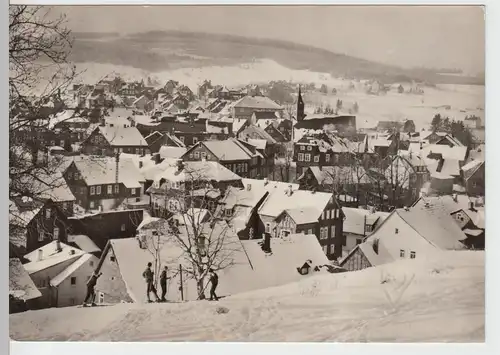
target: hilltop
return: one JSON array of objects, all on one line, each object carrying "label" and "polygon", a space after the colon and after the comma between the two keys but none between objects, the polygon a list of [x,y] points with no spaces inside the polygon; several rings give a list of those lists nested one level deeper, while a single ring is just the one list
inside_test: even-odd
[{"label": "hilltop", "polygon": [[309,341],[364,342],[483,342],[485,338],[485,275],[484,251],[452,251],[440,253],[429,259],[404,260],[356,272],[311,277],[298,283],[227,297],[218,302],[199,301],[186,303],[154,304],[121,304],[107,307],[46,309],[10,315],[10,335],[13,340],[82,341]]},{"label": "hilltop", "polygon": [[258,61],[264,59],[274,61],[288,68],[296,70],[307,70],[328,73],[334,76],[358,79],[375,79],[387,83],[398,82],[421,81],[433,84],[484,84],[484,78],[480,78],[443,74],[431,69],[418,68],[410,69],[388,65],[333,52],[319,48],[280,40],[260,39],[229,35],[172,31],[154,31],[127,35],[113,33],[74,33],[75,40],[70,60],[79,63],[98,63],[132,67],[146,71],[154,72],[187,68],[196,68],[210,66],[229,66]]}]

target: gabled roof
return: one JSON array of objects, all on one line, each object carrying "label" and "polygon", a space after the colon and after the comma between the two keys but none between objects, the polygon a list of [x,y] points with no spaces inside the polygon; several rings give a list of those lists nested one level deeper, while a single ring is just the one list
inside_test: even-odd
[{"label": "gabled roof", "polygon": [[[203,145],[217,158],[222,161],[249,160],[255,155],[251,152],[234,139],[229,139],[221,141],[206,141],[197,143]],[[190,152],[188,151],[186,154]]]},{"label": "gabled roof", "polygon": [[473,160],[468,163],[464,165],[461,169],[463,173],[464,179],[467,180],[471,177],[484,165],[484,161],[477,160]]},{"label": "gabled roof", "polygon": [[294,208],[290,208],[282,212],[283,215],[285,213],[289,215],[297,225],[309,224],[318,222],[318,220],[321,215],[323,210],[315,207],[298,207]]},{"label": "gabled roof", "polygon": [[261,139],[265,140],[269,143],[271,144],[275,144],[276,140],[267,132],[262,128],[258,127],[254,125],[250,125],[246,127],[239,133],[239,138],[244,139],[245,137],[257,139]]},{"label": "gabled roof", "polygon": [[277,110],[281,110],[284,108],[267,97],[261,96],[245,96],[237,101],[234,105],[235,108],[250,108],[263,110],[267,109],[276,111]]},{"label": "gabled roof", "polygon": [[26,301],[32,299],[42,296],[41,292],[38,289],[18,258],[9,258],[9,294],[13,294],[13,295]]},{"label": "gabled roof", "polygon": [[173,147],[164,145],[160,147],[159,153],[161,158],[172,158],[177,159],[182,157],[187,151],[188,150],[184,147]]},{"label": "gabled roof", "polygon": [[108,126],[99,126],[98,129],[108,142],[112,146],[131,146],[147,148],[148,144],[144,138],[136,127]]},{"label": "gabled roof", "polygon": [[223,202],[226,208],[239,205],[240,206],[246,206],[254,208],[264,197],[267,193],[267,191],[258,188],[254,189],[251,186],[249,190],[247,186],[242,189],[237,188],[229,186],[226,192]]},{"label": "gabled roof", "polygon": [[426,157],[431,153],[436,154],[441,154],[444,159],[452,159],[460,161],[465,161],[467,153],[467,147],[463,146],[458,146],[450,147],[446,145],[432,144],[424,145],[420,150],[420,146],[417,142],[417,144],[410,144],[409,151],[412,151],[414,153],[419,153],[420,151],[421,156]]},{"label": "gabled roof", "polygon": [[[25,255],[26,260],[27,259],[31,261],[23,266],[31,274],[41,271],[67,261],[75,260],[86,253],[81,250],[70,246],[60,242],[62,251],[58,252],[56,248],[56,241],[54,241]],[[38,260],[38,254],[41,249],[42,251],[42,260]]]},{"label": "gabled roof", "polygon": [[68,243],[72,243],[76,244],[78,248],[87,253],[96,253],[101,251],[101,249],[94,243],[92,239],[85,235],[70,235],[72,234],[68,235]]},{"label": "gabled roof", "polygon": [[87,262],[94,258],[97,262],[97,258],[95,256],[86,253],[82,255],[74,262],[50,280],[50,285],[54,287],[58,286],[65,280],[69,277],[82,266]]},{"label": "gabled roof", "polygon": [[296,190],[290,195],[287,194],[287,189],[276,188],[274,191],[270,192],[262,204],[258,211],[260,215],[270,216],[275,218],[283,212],[293,206],[302,208],[311,207],[316,208],[322,212],[333,196],[333,193],[315,192],[304,190]]},{"label": "gabled roof", "polygon": [[[87,157],[74,160],[75,167],[77,168],[83,179],[88,186],[96,185],[111,184],[116,183],[116,162],[115,158],[107,157]],[[133,161],[128,159],[120,159],[118,165],[118,183],[123,183],[128,188],[140,188],[140,182],[144,182],[144,179],[140,172],[135,166]]]},{"label": "gabled roof", "polygon": [[[366,184],[371,182],[371,180],[362,166],[355,167],[351,166],[325,166],[320,169],[319,166],[310,166],[309,169],[312,172],[319,184],[329,185],[340,184],[357,183]],[[299,180],[303,178],[304,174],[299,177]]]}]

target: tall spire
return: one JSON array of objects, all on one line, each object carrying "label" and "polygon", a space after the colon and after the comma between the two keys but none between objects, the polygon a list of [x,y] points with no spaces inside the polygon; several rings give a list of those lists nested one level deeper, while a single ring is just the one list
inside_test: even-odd
[{"label": "tall spire", "polygon": [[298,98],[297,105],[297,121],[301,121],[305,117],[304,112],[304,102],[302,98],[300,84],[299,86]]}]

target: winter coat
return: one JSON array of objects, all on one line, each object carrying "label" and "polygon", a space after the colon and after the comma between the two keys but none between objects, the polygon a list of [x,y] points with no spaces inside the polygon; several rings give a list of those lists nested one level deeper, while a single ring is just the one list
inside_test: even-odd
[{"label": "winter coat", "polygon": [[148,267],[143,273],[143,277],[145,278],[147,283],[153,282],[153,274],[152,270]]},{"label": "winter coat", "polygon": [[160,283],[164,284],[165,283],[166,283],[167,278],[167,274],[166,270],[163,270],[161,274],[160,275]]},{"label": "winter coat", "polygon": [[88,287],[95,287],[95,286],[97,282],[97,280],[99,276],[95,274],[93,274],[88,281],[87,284]]},{"label": "winter coat", "polygon": [[218,284],[218,275],[214,273],[213,274],[212,273],[210,277],[210,281],[214,287],[215,286]]}]

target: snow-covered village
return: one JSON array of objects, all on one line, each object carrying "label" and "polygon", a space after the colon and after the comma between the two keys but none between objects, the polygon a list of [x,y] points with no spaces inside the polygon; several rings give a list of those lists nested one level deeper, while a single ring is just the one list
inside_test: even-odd
[{"label": "snow-covered village", "polygon": [[137,19],[123,15],[123,25],[151,20],[149,31],[90,29],[101,17],[114,12],[113,8],[9,6],[9,136],[9,338],[18,341],[266,341],[353,342],[484,342],[485,332],[485,150],[484,75],[425,63],[406,67],[337,54],[330,48],[241,37],[238,32],[220,35],[154,31],[155,13],[174,11],[171,7],[131,8]]}]

